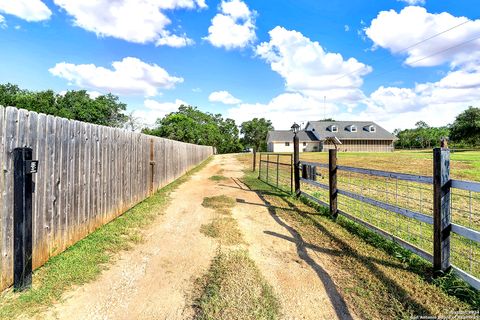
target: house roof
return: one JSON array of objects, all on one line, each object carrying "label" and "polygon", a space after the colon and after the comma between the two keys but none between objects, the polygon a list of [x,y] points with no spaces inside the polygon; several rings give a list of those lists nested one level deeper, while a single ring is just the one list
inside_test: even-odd
[{"label": "house roof", "polygon": [[[374,122],[368,121],[309,121],[306,127],[315,132],[320,138],[322,140],[328,137],[334,136],[341,140],[357,139],[368,140],[398,140],[395,136]],[[349,127],[354,124],[357,128],[357,132],[350,132]],[[338,132],[331,132],[331,126],[335,124],[338,128]],[[370,132],[367,128],[373,125],[376,128],[375,132]]]},{"label": "house roof", "polygon": [[[293,141],[294,133],[290,130],[277,130],[273,131],[269,131],[267,137],[267,141],[268,143],[273,142],[288,142]],[[299,141],[302,142],[306,142],[319,141],[314,134],[310,131],[303,131],[303,130],[298,132]]]}]

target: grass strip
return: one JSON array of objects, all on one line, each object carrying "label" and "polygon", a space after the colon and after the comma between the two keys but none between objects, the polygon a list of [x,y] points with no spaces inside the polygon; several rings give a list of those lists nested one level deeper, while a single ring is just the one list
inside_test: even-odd
[{"label": "grass strip", "polygon": [[213,175],[215,176],[211,176],[209,179],[213,181],[223,181],[228,180],[228,178],[224,176],[220,175]]},{"label": "grass strip", "polygon": [[266,281],[252,260],[248,257],[248,253],[245,250],[237,249],[224,252],[219,251],[213,261],[207,274],[199,280],[198,285],[201,291],[201,295],[195,302],[195,306],[197,310],[196,319],[201,320],[224,320],[243,319],[247,320],[254,319],[258,320],[263,319],[278,319],[280,314],[280,306],[271,286]]},{"label": "grass strip", "polygon": [[63,293],[73,286],[83,284],[95,280],[103,270],[108,269],[108,263],[112,261],[115,253],[131,248],[134,244],[142,241],[142,230],[147,227],[157,216],[163,214],[169,202],[171,193],[194,174],[206,166],[212,159],[211,157],[184,175],[163,188],[150,197],[135,206],[111,222],[101,227],[60,254],[48,260],[44,266],[36,270],[33,275],[33,288],[28,291],[17,293],[9,289],[2,293],[0,303],[0,319],[12,319],[24,315],[31,316],[60,300]]}]

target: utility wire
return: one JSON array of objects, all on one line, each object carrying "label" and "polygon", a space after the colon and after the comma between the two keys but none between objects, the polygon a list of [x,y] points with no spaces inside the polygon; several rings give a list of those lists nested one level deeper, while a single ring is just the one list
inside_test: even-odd
[{"label": "utility wire", "polygon": [[[429,37],[402,49],[395,54],[397,54],[401,53],[410,49],[426,42],[430,40],[448,32],[466,24],[474,20],[466,20],[466,21],[440,32],[433,35]],[[333,80],[333,82],[335,82],[341,79],[364,69],[364,67],[362,67],[357,69],[343,75],[338,78]],[[376,61],[374,62],[377,62],[385,60],[387,58],[383,58]]]},{"label": "utility wire", "polygon": [[[480,34],[476,36],[476,37],[458,44],[441,50],[429,55],[425,56],[410,63],[408,65],[412,65],[432,57],[448,51],[457,48],[474,41],[480,39]],[[397,66],[392,68],[391,68],[383,72],[373,75],[373,77],[377,77],[388,73],[400,67]]]}]

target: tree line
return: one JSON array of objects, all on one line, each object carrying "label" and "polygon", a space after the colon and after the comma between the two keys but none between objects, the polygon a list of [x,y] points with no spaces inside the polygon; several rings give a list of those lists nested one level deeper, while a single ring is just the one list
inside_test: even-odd
[{"label": "tree line", "polygon": [[398,139],[394,145],[398,148],[430,148],[438,145],[440,140],[445,137],[449,138],[451,146],[458,147],[480,147],[480,108],[470,107],[458,115],[452,124],[440,127],[431,127],[424,121],[420,121],[416,123],[415,128],[402,130],[397,129],[393,132]]}]

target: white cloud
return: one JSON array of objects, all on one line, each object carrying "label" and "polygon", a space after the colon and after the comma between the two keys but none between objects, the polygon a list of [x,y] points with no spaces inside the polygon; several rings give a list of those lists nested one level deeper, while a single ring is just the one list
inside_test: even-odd
[{"label": "white cloud", "polygon": [[0,17],[0,28],[4,29],[7,28],[7,24],[4,17],[1,14]]},{"label": "white cloud", "polygon": [[177,111],[179,106],[184,105],[188,105],[188,103],[184,101],[177,99],[173,102],[160,102],[150,99],[144,100],[145,109],[141,110],[136,110],[135,115],[139,117],[143,123],[150,127],[154,125],[156,120],[163,117],[169,113]]},{"label": "white cloud", "polygon": [[349,25],[344,25],[344,28],[345,32],[349,32],[350,29]]},{"label": "white cloud", "polygon": [[220,8],[220,12],[212,19],[210,28],[208,29],[209,35],[203,39],[210,42],[214,47],[223,47],[227,49],[243,48],[253,43],[256,39],[255,28],[255,12],[250,10],[244,2],[240,0],[232,0],[230,1],[222,1]]},{"label": "white cloud", "polygon": [[295,121],[299,123],[312,120],[318,120],[323,118],[325,113],[325,117],[337,116],[339,109],[336,105],[329,103],[325,104],[325,109],[323,103],[313,98],[305,96],[299,93],[284,93],[272,99],[269,103],[264,104],[260,103],[250,104],[245,103],[235,107],[231,108],[227,111],[227,117],[235,119],[238,124],[256,117],[264,117],[272,121],[275,128],[279,130],[288,130]]},{"label": "white cloud", "polygon": [[[424,7],[409,7],[405,8],[398,13],[393,10],[380,12],[376,18],[372,20],[371,25],[365,29],[366,35],[374,42],[374,46],[389,49],[393,54],[401,53],[407,55],[405,63],[412,66],[437,66],[448,62],[452,67],[480,61],[480,39],[475,40],[454,48],[450,48],[478,37],[480,33],[480,20],[470,20],[465,17],[457,17],[446,12],[435,14],[429,13]],[[434,35],[461,24],[467,21],[467,23],[416,46],[402,52],[402,50]],[[419,62],[415,61],[433,54],[435,55]]]},{"label": "white cloud", "polygon": [[48,7],[40,0],[0,0],[0,12],[16,16],[24,20],[31,22],[35,22],[39,21],[48,20],[52,13]]},{"label": "white cloud", "polygon": [[229,105],[232,105],[241,103],[240,99],[234,97],[233,95],[226,91],[215,91],[217,92],[212,92],[209,96],[209,101],[212,102],[218,102]]},{"label": "white cloud", "polygon": [[396,0],[398,1],[407,3],[409,5],[423,5],[427,2],[424,0]]},{"label": "white cloud", "polygon": [[371,94],[368,100],[368,106],[364,113],[365,115],[387,123],[391,130],[398,127],[403,128],[413,127],[414,123],[420,120],[424,120],[431,125],[444,125],[450,122],[462,111],[471,105],[480,105],[480,65],[474,68],[451,71],[444,77],[436,82],[416,84],[414,88],[381,87]]},{"label": "white cloud", "polygon": [[163,10],[185,9],[206,8],[205,0],[168,0],[164,1],[152,0],[117,0],[113,1],[109,0],[84,1],[72,0],[54,0],[54,2],[74,18],[74,24],[88,31],[94,32],[101,37],[107,36],[117,38],[136,43],[148,43],[152,42],[158,45],[169,45],[175,47],[189,45],[193,41],[183,36],[172,35],[166,28],[171,22],[169,18],[164,14]]},{"label": "white cloud", "polygon": [[178,48],[193,45],[195,42],[191,39],[188,38],[185,34],[180,36],[176,35],[168,34],[164,34],[161,38],[157,40],[156,45],[159,46],[168,46]]},{"label": "white cloud", "polygon": [[352,58],[344,59],[341,54],[326,52],[318,42],[310,40],[299,32],[287,30],[278,26],[269,32],[271,38],[269,42],[261,43],[256,49],[256,54],[270,64],[272,70],[284,77],[286,89],[293,92],[300,92],[306,96],[324,100],[324,96],[339,103],[356,103],[365,97],[360,89],[363,83],[362,77],[371,72],[372,68]]},{"label": "white cloud", "polygon": [[85,64],[77,65],[65,62],[57,63],[53,68],[49,69],[50,73],[56,76],[66,79],[70,83],[82,88],[88,88],[98,90],[104,92],[111,92],[117,94],[142,94],[146,96],[154,96],[159,94],[159,89],[171,89],[178,83],[183,82],[183,78],[176,77],[169,75],[166,70],[155,64],[148,64],[137,58],[127,57],[120,61],[116,61],[112,63],[113,69],[109,69],[102,67],[98,67],[93,64]]}]

